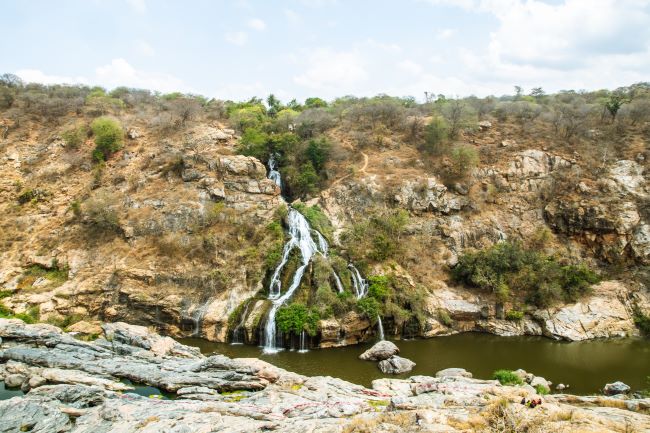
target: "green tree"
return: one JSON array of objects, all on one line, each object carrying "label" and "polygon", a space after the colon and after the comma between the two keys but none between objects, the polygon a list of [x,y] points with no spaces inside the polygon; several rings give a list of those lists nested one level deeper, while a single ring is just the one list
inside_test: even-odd
[{"label": "green tree", "polygon": [[106,160],[112,154],[122,147],[124,140],[124,133],[122,128],[117,120],[106,117],[101,117],[93,121],[91,125],[91,129],[95,138],[94,140],[96,145],[92,155],[94,160],[98,162]]},{"label": "green tree", "polygon": [[320,98],[316,97],[310,97],[305,100],[305,104],[304,104],[306,108],[324,108],[328,106],[327,102]]},{"label": "green tree", "polygon": [[422,147],[425,152],[434,155],[441,155],[446,151],[446,147],[449,134],[449,129],[447,123],[443,118],[436,116],[432,120],[425,128],[425,139]]},{"label": "green tree", "polygon": [[455,146],[450,155],[452,163],[452,174],[457,177],[464,178],[478,163],[479,159],[478,152],[473,147],[465,145]]},{"label": "green tree", "polygon": [[307,158],[310,160],[315,170],[319,173],[324,169],[326,163],[329,158],[331,146],[325,138],[322,138],[318,140],[313,139],[309,141],[307,146],[306,153]]}]

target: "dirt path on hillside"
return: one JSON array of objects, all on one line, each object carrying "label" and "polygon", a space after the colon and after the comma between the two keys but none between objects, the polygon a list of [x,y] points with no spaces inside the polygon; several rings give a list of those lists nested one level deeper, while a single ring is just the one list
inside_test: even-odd
[{"label": "dirt path on hillside", "polygon": [[[368,165],[369,160],[368,155],[363,152],[361,152],[364,158],[364,161],[363,166],[359,169],[359,173],[360,172],[367,174],[366,169]],[[350,173],[334,181],[329,187],[330,188],[336,185],[342,181],[348,178],[354,174],[356,173]]]}]

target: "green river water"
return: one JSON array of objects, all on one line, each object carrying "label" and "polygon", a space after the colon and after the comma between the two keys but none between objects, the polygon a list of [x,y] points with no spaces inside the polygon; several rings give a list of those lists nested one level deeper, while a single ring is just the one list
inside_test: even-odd
[{"label": "green river water", "polygon": [[[650,339],[615,339],[578,342],[560,342],[541,337],[503,337],[479,333],[464,333],[451,336],[426,339],[395,341],[400,349],[400,355],[412,360],[418,364],[411,373],[393,377],[407,377],[413,375],[433,375],[442,368],[461,367],[473,373],[475,378],[491,378],[493,370],[522,368],[555,383],[570,384],[569,392],[575,394],[596,394],[607,383],[619,380],[638,390],[650,387],[646,380],[650,373]],[[368,344],[328,349],[315,349],[305,353],[286,351],[268,355],[262,354],[259,347],[244,345],[231,345],[190,338],[181,340],[185,344],[199,347],[203,353],[217,352],[232,357],[258,357],[284,369],[307,375],[329,375],[368,387],[373,379],[385,377],[373,362],[359,360],[358,356],[372,344]]]},{"label": "green river water", "polygon": [[[488,334],[466,333],[451,336],[417,340],[404,340],[395,342],[401,349],[400,355],[412,360],[418,364],[413,371],[404,375],[390,377],[407,377],[413,375],[432,375],[443,368],[458,367],[467,369],[477,378],[490,378],[494,370],[522,368],[537,375],[542,376],[556,384],[563,383],[571,385],[568,392],[575,394],[597,394],[605,384],[620,380],[631,386],[634,391],[650,387],[646,379],[650,374],[650,339],[616,339],[579,342],[559,342],[540,337],[501,337]],[[304,353],[285,351],[269,355],[263,354],[260,348],[255,346],[214,343],[192,337],[180,340],[184,344],[199,347],[204,354],[216,352],[232,357],[256,357],[288,370],[307,375],[329,375],[368,387],[373,379],[385,377],[378,369],[376,363],[358,360],[358,356],[373,344],[369,344],[328,349],[315,349]],[[0,381],[0,400],[23,394],[18,390],[7,390]],[[145,396],[161,393],[155,388],[140,385],[133,392]]]}]

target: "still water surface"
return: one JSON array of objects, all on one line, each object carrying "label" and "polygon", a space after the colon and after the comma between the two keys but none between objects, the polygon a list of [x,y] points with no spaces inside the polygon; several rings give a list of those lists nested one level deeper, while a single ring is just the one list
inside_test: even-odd
[{"label": "still water surface", "polygon": [[[576,394],[595,394],[607,383],[620,380],[631,386],[634,391],[650,387],[646,379],[650,374],[650,339],[599,340],[580,342],[558,342],[539,337],[500,337],[488,334],[466,333],[452,336],[420,340],[396,341],[401,350],[400,355],[412,360],[418,364],[412,372],[397,377],[407,377],[413,375],[434,375],[436,371],[450,367],[465,368],[478,378],[490,378],[493,370],[522,368],[551,380],[555,384],[561,383],[570,384],[570,392]],[[304,353],[285,351],[270,355],[262,354],[259,347],[244,345],[231,345],[192,338],[180,340],[184,344],[199,347],[204,354],[215,352],[232,357],[257,357],[285,369],[307,375],[329,375],[367,386],[375,379],[385,377],[377,368],[376,363],[358,360],[358,356],[372,344],[329,349],[317,349]],[[145,396],[160,395],[164,398],[170,398],[155,388],[136,384],[136,390],[130,392]],[[20,390],[5,389],[4,383],[0,381],[0,400],[23,394]]]},{"label": "still water surface", "polygon": [[[650,373],[650,339],[595,340],[582,342],[559,342],[540,337],[501,337],[488,334],[465,333],[451,336],[419,340],[394,341],[400,347],[400,355],[412,360],[418,364],[412,372],[397,377],[407,377],[413,375],[433,375],[439,370],[450,367],[459,367],[467,369],[477,378],[490,378],[494,370],[523,368],[556,383],[570,384],[570,392],[574,394],[596,394],[606,384],[620,379],[636,390],[650,387],[646,380]],[[185,344],[199,347],[204,354],[215,352],[232,357],[256,357],[288,370],[307,375],[329,375],[367,386],[374,379],[385,377],[377,368],[376,363],[359,360],[357,356],[373,344],[327,349],[315,349],[305,353],[288,351],[267,355],[255,346],[214,343],[200,339],[188,338],[180,341]]]}]

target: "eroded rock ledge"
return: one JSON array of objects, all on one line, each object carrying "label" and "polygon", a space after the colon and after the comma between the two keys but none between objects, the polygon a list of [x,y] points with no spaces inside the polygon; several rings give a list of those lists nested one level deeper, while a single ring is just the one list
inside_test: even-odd
[{"label": "eroded rock ledge", "polygon": [[[481,380],[456,375],[439,377],[415,376],[405,380],[383,379],[374,381],[371,389],[330,377],[307,377],[289,372],[257,359],[233,359],[217,354],[205,357],[196,350],[151,332],[147,328],[119,323],[103,325],[103,336],[92,342],[79,341],[55,327],[43,324],[27,325],[21,321],[0,319],[0,379],[21,385],[28,394],[0,402],[0,432],[30,431],[35,432],[252,432],[273,430],[285,432],[402,431],[480,431],[495,428],[505,415],[523,426],[543,426],[549,431],[619,431],[646,431],[650,426],[650,399],[631,399],[561,395],[546,396],[544,405],[533,410],[518,404],[522,397],[533,397],[531,388],[502,386],[497,381]],[[129,379],[175,393],[177,399],[159,400],[120,392],[130,388],[119,379]]]}]

